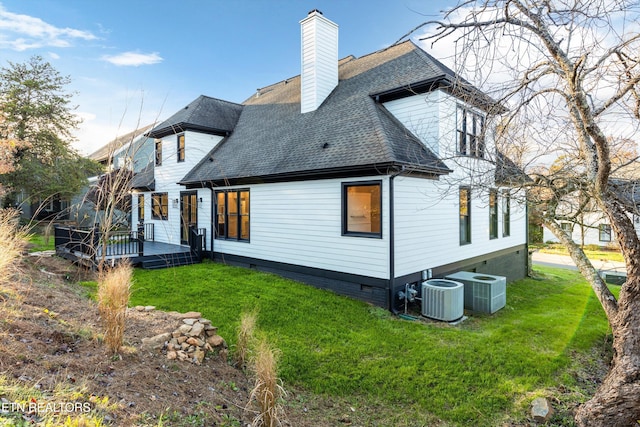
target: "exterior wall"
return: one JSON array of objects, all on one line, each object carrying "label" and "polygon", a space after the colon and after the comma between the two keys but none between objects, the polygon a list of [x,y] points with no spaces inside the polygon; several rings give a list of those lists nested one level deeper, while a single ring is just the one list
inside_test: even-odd
[{"label": "exterior wall", "polygon": [[388,178],[382,178],[382,215],[383,221],[382,238],[342,236],[342,206],[341,195],[343,182],[380,180],[380,177],[365,177],[356,179],[336,179],[252,185],[228,188],[250,188],[250,242],[216,239],[214,245],[214,252],[219,253],[276,262],[380,279],[389,279]]},{"label": "exterior wall", "polygon": [[504,236],[503,220],[502,189],[498,188],[498,237],[491,240],[489,232],[489,218],[488,193],[471,188],[471,243],[461,245],[459,235],[459,198],[458,187],[443,188],[431,180],[411,177],[397,176],[394,183],[395,205],[395,276],[399,277],[429,269],[434,270],[441,266],[458,262],[524,245],[527,241],[527,221],[526,208],[513,193],[510,199],[510,236]]},{"label": "exterior wall", "polygon": [[[177,135],[169,135],[162,138],[162,165],[155,166],[154,170],[156,191],[152,192],[145,192],[145,222],[154,224],[155,241],[173,244],[180,244],[180,193],[186,191],[185,187],[177,184],[214,146],[222,140],[221,136],[211,135],[188,131],[185,134],[185,160],[177,163]],[[207,189],[197,189],[198,199],[203,198],[202,203],[198,203],[198,228],[206,228],[208,250],[210,250],[211,214],[211,191]],[[164,193],[168,193],[168,220],[153,219],[151,207],[151,193]],[[132,228],[138,223],[137,212],[137,199],[134,192],[132,207]]]},{"label": "exterior wall", "polygon": [[127,168],[131,169],[135,172],[139,172],[145,168],[149,163],[154,160],[154,139],[142,136],[131,143],[127,144],[114,153],[112,165],[115,169]]},{"label": "exterior wall", "polygon": [[[498,202],[498,239],[489,239],[489,213],[485,195],[472,195],[472,243],[461,246],[459,242],[458,188],[445,194],[438,193],[437,181],[422,178],[398,176],[394,180],[394,278],[393,290],[389,291],[390,266],[389,177],[368,177],[239,186],[218,189],[250,189],[250,241],[216,239],[214,245],[214,258],[224,262],[265,270],[387,307],[395,294],[397,285],[420,280],[422,270],[431,270],[434,276],[464,269],[506,276],[511,280],[525,277],[527,270],[526,232],[526,208],[511,197],[511,235],[503,237],[501,202]],[[383,223],[382,238],[342,236],[342,182],[382,180],[382,213]]]},{"label": "exterior wall", "polygon": [[422,95],[416,95],[387,102],[384,105],[404,126],[421,140],[434,154],[438,155],[440,149],[439,144],[441,129],[438,125],[440,117],[440,103],[444,96],[443,92],[438,90]]}]

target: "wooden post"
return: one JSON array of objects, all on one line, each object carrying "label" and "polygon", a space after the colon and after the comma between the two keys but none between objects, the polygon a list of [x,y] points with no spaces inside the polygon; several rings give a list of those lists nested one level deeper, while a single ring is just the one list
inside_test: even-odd
[{"label": "wooden post", "polygon": [[137,229],[138,251],[138,256],[142,257],[144,253],[144,224],[141,220],[138,224]]}]

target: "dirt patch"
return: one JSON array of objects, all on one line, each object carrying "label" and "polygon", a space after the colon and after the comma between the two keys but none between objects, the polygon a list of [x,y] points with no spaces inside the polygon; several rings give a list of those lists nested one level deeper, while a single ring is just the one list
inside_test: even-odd
[{"label": "dirt patch", "polygon": [[[156,310],[146,311],[128,310],[125,344],[119,357],[111,358],[102,342],[102,327],[95,302],[88,297],[90,291],[77,282],[96,279],[92,273],[57,257],[28,256],[23,259],[22,276],[0,290],[0,355],[0,373],[16,388],[29,390],[28,395],[19,396],[21,400],[54,403],[73,401],[91,406],[91,413],[108,425],[160,425],[170,426],[193,425],[246,426],[253,420],[255,407],[248,402],[253,381],[245,372],[236,368],[217,354],[209,352],[200,366],[184,361],[168,360],[162,350],[141,350],[142,339],[173,330],[183,322],[175,314]],[[348,398],[340,399],[323,397],[284,385],[288,393],[284,407],[286,415],[284,425],[305,426],[368,425],[380,416],[380,408],[371,403]],[[18,398],[0,383],[0,397],[3,403],[18,402]],[[41,421],[39,415],[26,412],[20,415],[30,423]],[[68,415],[74,417],[76,413],[65,413],[61,420]]]}]

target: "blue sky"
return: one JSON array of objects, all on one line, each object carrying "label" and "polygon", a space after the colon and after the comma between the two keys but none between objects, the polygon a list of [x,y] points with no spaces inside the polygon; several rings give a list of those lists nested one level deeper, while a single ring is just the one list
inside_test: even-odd
[{"label": "blue sky", "polygon": [[277,0],[273,1],[245,0],[226,1],[218,0],[149,1],[133,0],[88,1],[84,0],[0,0],[0,66],[7,67],[7,61],[19,63],[39,54],[64,75],[69,75],[73,81],[68,90],[78,92],[73,101],[78,107],[76,111],[83,119],[74,146],[83,154],[89,154],[116,137],[152,122],[165,119],[201,94],[241,103],[257,89],[300,73],[300,22],[314,7],[339,25],[339,56],[360,56],[390,45],[421,22],[440,16],[440,12],[455,3],[451,1],[400,0]]}]

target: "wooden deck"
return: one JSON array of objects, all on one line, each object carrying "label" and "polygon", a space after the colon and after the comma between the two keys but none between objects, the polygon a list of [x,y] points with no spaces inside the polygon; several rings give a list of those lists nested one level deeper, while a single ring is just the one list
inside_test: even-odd
[{"label": "wooden deck", "polygon": [[128,259],[132,265],[151,269],[193,264],[201,261],[204,248],[202,235],[194,229],[192,239],[193,245],[178,245],[150,240],[138,239],[136,232],[128,232],[111,235],[108,245],[104,245],[98,232],[64,227],[56,227],[56,255],[95,268],[103,260],[108,264],[116,264],[119,260]]}]

